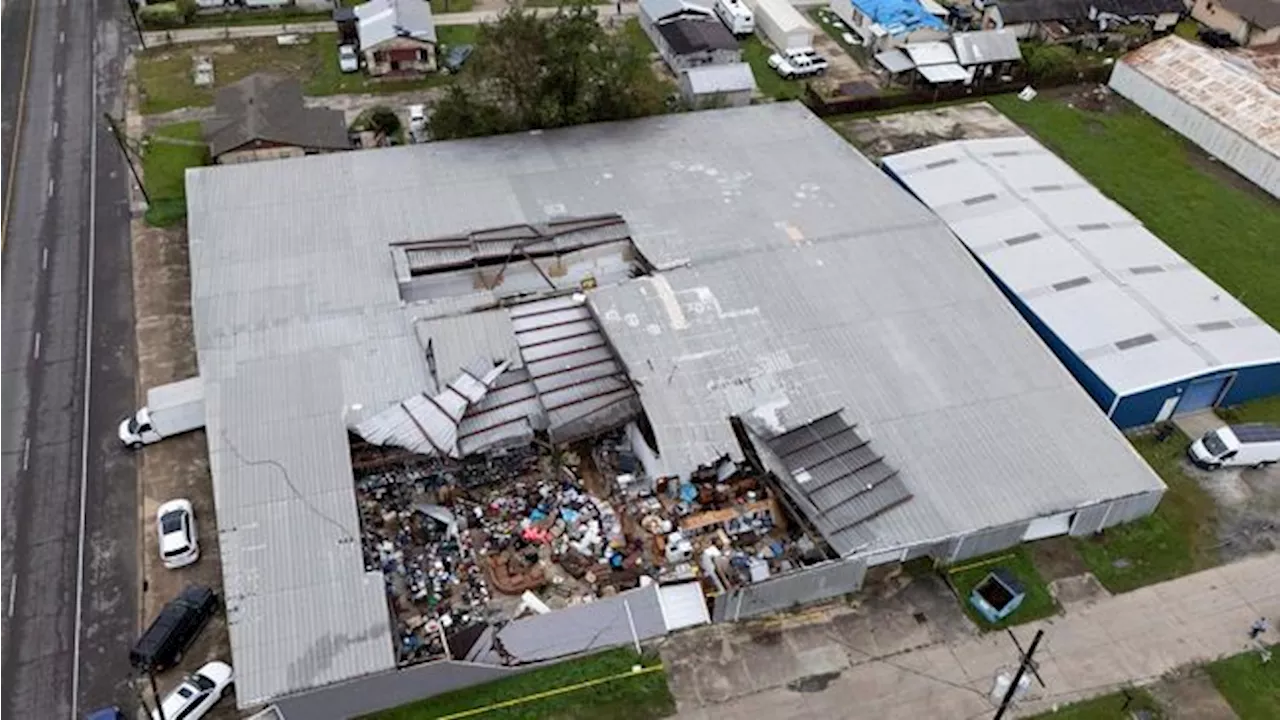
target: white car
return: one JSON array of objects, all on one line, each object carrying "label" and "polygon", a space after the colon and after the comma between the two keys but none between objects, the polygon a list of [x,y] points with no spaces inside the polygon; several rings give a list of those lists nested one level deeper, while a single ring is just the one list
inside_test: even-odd
[{"label": "white car", "polygon": [[788,50],[784,53],[774,53],[768,59],[768,65],[783,77],[789,79],[823,74],[829,66],[828,61],[817,54],[810,48]]},{"label": "white car", "polygon": [[354,45],[346,44],[338,47],[338,58],[340,69],[343,73],[351,73],[359,71],[359,59]]},{"label": "white car", "polygon": [[[199,720],[220,700],[226,689],[233,681],[233,670],[228,664],[215,660],[203,666],[197,672],[187,675],[178,687],[168,693],[161,702],[164,720]],[[160,720],[162,716],[160,710],[152,710],[151,715],[152,720]]]},{"label": "white car", "polygon": [[172,569],[181,568],[196,562],[199,556],[199,547],[192,503],[184,498],[164,502],[157,511],[157,523],[160,553],[165,567]]}]

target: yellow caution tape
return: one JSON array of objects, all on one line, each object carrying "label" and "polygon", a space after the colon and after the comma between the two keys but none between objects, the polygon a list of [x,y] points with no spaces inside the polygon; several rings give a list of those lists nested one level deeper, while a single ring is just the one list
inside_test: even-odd
[{"label": "yellow caution tape", "polygon": [[489,711],[522,704],[575,691],[621,679],[639,676],[664,669],[663,664],[659,664],[617,674],[558,688],[489,705],[443,716],[438,716],[435,720],[455,720],[459,718],[472,717]]},{"label": "yellow caution tape", "polygon": [[952,574],[977,567],[994,563],[1013,557],[1013,554],[1006,554],[993,558],[984,560],[969,564],[948,569],[948,574]]}]

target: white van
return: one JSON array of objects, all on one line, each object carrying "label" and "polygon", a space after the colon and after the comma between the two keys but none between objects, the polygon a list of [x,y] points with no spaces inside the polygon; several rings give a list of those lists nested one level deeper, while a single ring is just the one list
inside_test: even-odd
[{"label": "white van", "polygon": [[1261,468],[1280,461],[1280,427],[1266,424],[1246,424],[1225,426],[1209,432],[1189,446],[1188,455],[1192,462],[1202,468],[1211,470],[1226,466],[1246,466]]},{"label": "white van", "polygon": [[754,32],[754,16],[751,10],[740,0],[715,0],[714,11],[717,16],[733,35],[740,37],[750,35]]}]

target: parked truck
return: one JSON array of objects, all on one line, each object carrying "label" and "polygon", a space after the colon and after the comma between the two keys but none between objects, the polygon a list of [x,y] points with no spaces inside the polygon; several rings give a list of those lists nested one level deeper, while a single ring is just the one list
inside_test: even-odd
[{"label": "parked truck", "polygon": [[1244,466],[1262,468],[1280,461],[1280,426],[1261,424],[1244,424],[1220,427],[1207,433],[1189,445],[1188,455],[1192,462],[1202,468],[1211,470],[1226,466]]},{"label": "parked truck", "polygon": [[147,403],[134,414],[121,422],[118,433],[122,443],[133,449],[176,435],[203,427],[205,423],[204,387],[200,376],[152,388],[147,391]]}]

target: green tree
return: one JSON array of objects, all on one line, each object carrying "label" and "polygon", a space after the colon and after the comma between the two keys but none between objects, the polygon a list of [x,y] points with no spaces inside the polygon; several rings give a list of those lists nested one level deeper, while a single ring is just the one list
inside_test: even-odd
[{"label": "green tree", "polygon": [[664,111],[667,89],[653,74],[647,56],[621,33],[611,34],[600,26],[595,9],[584,4],[562,6],[553,16],[539,17],[516,6],[507,10],[493,23],[481,26],[468,70],[437,104],[430,123],[437,138],[469,137],[645,116]]}]

